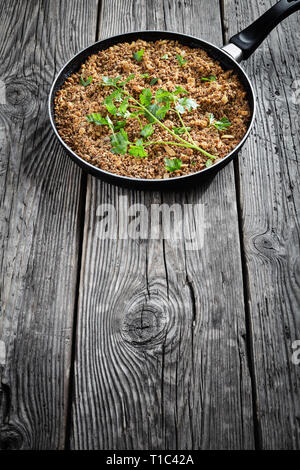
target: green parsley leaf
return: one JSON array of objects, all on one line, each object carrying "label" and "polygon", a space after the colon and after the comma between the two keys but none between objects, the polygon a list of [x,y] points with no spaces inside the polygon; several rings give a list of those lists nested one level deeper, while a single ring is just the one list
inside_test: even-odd
[{"label": "green parsley leaf", "polygon": [[160,58],[164,60],[168,59],[168,54],[164,54],[164,55]]},{"label": "green parsley leaf", "polygon": [[158,78],[153,78],[150,82],[150,86],[156,85],[155,84],[158,82]]},{"label": "green parsley leaf", "polygon": [[201,82],[202,81],[212,82],[217,80],[216,76],[212,75],[208,77],[205,77],[201,78]]},{"label": "green parsley leaf", "polygon": [[142,75],[141,73],[140,78],[149,78],[149,74],[147,73],[143,74]]},{"label": "green parsley leaf", "polygon": [[165,105],[159,107],[156,113],[156,117],[161,120],[162,118],[163,120],[166,114],[170,109],[170,103],[166,103]]},{"label": "green parsley leaf", "polygon": [[102,82],[100,84],[104,86],[117,86],[117,84],[120,80],[123,77],[119,76],[115,77],[116,78],[112,78],[105,76],[102,77]]},{"label": "green parsley leaf", "polygon": [[102,79],[101,85],[112,85],[112,79],[106,76],[103,76]]},{"label": "green parsley leaf", "polygon": [[138,51],[133,54],[133,58],[138,62],[140,62],[142,60],[144,52],[144,49],[142,49]]},{"label": "green parsley leaf", "polygon": [[210,159],[209,158],[206,162],[205,166],[208,168],[212,166],[212,160]]},{"label": "green parsley leaf", "polygon": [[177,86],[175,90],[174,89],[173,94],[177,95],[178,94],[188,94],[188,93],[185,89],[180,86]]},{"label": "green parsley leaf", "polygon": [[81,74],[80,81],[81,85],[85,87],[89,85],[92,82],[93,78],[92,76],[89,76],[86,81],[83,78]]},{"label": "green parsley leaf", "polygon": [[129,107],[128,98],[125,98],[121,103],[118,109],[118,114],[124,116],[127,111],[128,105]]},{"label": "green parsley leaf", "polygon": [[195,100],[190,98],[185,97],[183,98],[178,99],[178,103],[175,107],[176,110],[181,114],[185,113],[186,110],[189,111],[198,107],[198,105]]},{"label": "green parsley leaf", "polygon": [[[158,119],[160,120],[164,118],[166,114],[170,109],[170,103],[167,103],[162,106],[161,106],[156,103],[154,103],[147,106],[147,110],[154,116]],[[154,119],[147,112],[146,110],[144,113],[144,114],[150,123],[154,123]]]},{"label": "green parsley leaf", "polygon": [[148,106],[151,104],[152,97],[152,93],[150,89],[149,88],[145,88],[140,95],[140,101],[142,105],[147,107]]},{"label": "green parsley leaf", "polygon": [[131,144],[129,150],[129,154],[133,155],[133,156],[141,158],[146,157],[148,155],[144,147],[142,139],[137,139],[134,145]]},{"label": "green parsley leaf", "polygon": [[104,118],[102,117],[100,113],[94,113],[87,115],[86,118],[88,121],[97,125],[108,125],[111,130],[114,131],[114,126],[109,116],[108,115]]},{"label": "green parsley leaf", "polygon": [[126,121],[119,121],[115,124],[114,125],[114,130],[118,131],[119,130],[124,127],[125,127],[126,123]]},{"label": "green parsley leaf", "polygon": [[231,126],[231,122],[229,121],[227,117],[223,117],[220,121],[216,121],[214,124],[215,127],[219,130],[227,130],[225,129]]},{"label": "green parsley leaf", "polygon": [[114,96],[112,95],[108,95],[104,100],[104,104],[106,108],[109,113],[115,115],[117,111],[117,109],[114,103]]},{"label": "green parsley leaf", "polygon": [[154,132],[153,125],[150,123],[148,124],[142,129],[140,133],[142,137],[146,138],[150,137],[153,133]]},{"label": "green parsley leaf", "polygon": [[215,119],[212,113],[210,113],[209,116],[209,126],[213,125],[216,129],[221,131],[226,129],[231,126],[231,123],[225,115],[221,120],[217,121]]},{"label": "green parsley leaf", "polygon": [[110,136],[111,143],[112,147],[112,152],[116,154],[126,154],[129,141],[128,143],[128,138],[127,134],[122,127],[119,132]]},{"label": "green parsley leaf", "polygon": [[166,90],[162,89],[158,89],[156,92],[155,97],[155,101],[159,103],[166,103],[172,101],[176,100],[175,99],[172,93],[171,93]]},{"label": "green parsley leaf", "polygon": [[131,113],[128,111],[126,111],[125,115],[124,113],[124,118],[128,119],[137,118],[139,113],[142,113],[140,112],[135,112]]},{"label": "green parsley leaf", "polygon": [[178,55],[177,53],[176,57],[178,61],[180,67],[183,67],[187,62],[187,60],[184,60],[182,55]]},{"label": "green parsley leaf", "polygon": [[110,95],[114,98],[114,100],[118,102],[122,101],[123,97],[122,93],[117,89]]},{"label": "green parsley leaf", "polygon": [[[156,103],[154,103],[147,106],[147,110],[154,116],[158,119],[157,114],[158,109],[159,111],[159,105]],[[154,121],[153,117],[146,111],[145,110],[144,114],[147,119],[150,122],[148,123],[153,123]]]},{"label": "green parsley leaf", "polygon": [[107,118],[103,118],[100,113],[93,113],[85,116],[88,121],[89,122],[93,123],[97,125],[108,125],[108,123]]},{"label": "green parsley leaf", "polygon": [[187,129],[188,132],[189,131],[191,130],[191,127],[186,127],[186,129],[183,127],[173,127],[172,130],[175,134],[180,135],[185,134]]},{"label": "green parsley leaf", "polygon": [[118,86],[121,87],[122,87],[135,77],[135,74],[131,74],[123,81],[118,83]]},{"label": "green parsley leaf", "polygon": [[186,110],[185,111],[185,107],[180,104],[177,104],[175,107],[175,108],[180,114],[184,114]]},{"label": "green parsley leaf", "polygon": [[180,169],[182,165],[182,163],[181,159],[176,159],[178,158],[173,159],[165,158],[164,163],[165,161],[165,167],[167,171],[172,172],[173,172]]}]

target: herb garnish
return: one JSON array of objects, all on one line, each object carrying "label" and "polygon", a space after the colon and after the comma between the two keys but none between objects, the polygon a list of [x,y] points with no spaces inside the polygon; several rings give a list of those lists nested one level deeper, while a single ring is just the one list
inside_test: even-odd
[{"label": "herb garnish", "polygon": [[199,106],[198,105],[195,100],[190,98],[184,97],[185,98],[178,99],[178,103],[175,107],[176,110],[181,114],[185,113],[187,109],[187,111],[192,111],[190,110],[195,109]]},{"label": "herb garnish", "polygon": [[176,171],[181,169],[182,163],[181,159],[175,158],[173,159],[165,158],[165,167],[167,171],[172,172]]},{"label": "herb garnish", "polygon": [[84,80],[82,74],[80,77],[80,81],[81,85],[85,87],[89,85],[92,82],[93,78],[92,76],[89,76],[86,81]]},{"label": "herb garnish", "polygon": [[217,121],[215,119],[213,114],[211,112],[209,115],[209,126],[213,125],[216,129],[222,131],[231,126],[231,123],[225,115],[221,120]]},{"label": "herb garnish", "polygon": [[125,132],[123,128],[121,128],[119,133],[113,133],[110,137],[111,142],[112,146],[112,152],[116,154],[125,154],[127,153],[128,141],[128,137],[126,132]]},{"label": "herb garnish", "polygon": [[208,76],[210,77],[202,77],[201,80],[202,81],[212,82],[217,80],[216,76],[212,75]]},{"label": "herb garnish", "polygon": [[173,127],[172,129],[175,134],[180,135],[184,134],[192,129],[190,128],[192,127]]},{"label": "herb garnish", "polygon": [[135,143],[136,144],[131,144],[129,151],[129,154],[133,155],[133,156],[141,158],[146,157],[148,155],[144,147],[144,144],[142,139],[137,139]]},{"label": "herb garnish", "polygon": [[138,51],[133,54],[133,58],[138,62],[140,62],[142,60],[144,52],[144,49],[142,49]]},{"label": "herb garnish", "polygon": [[100,113],[93,113],[91,114],[86,116],[86,118],[88,121],[97,125],[107,125],[113,132],[115,127],[110,118],[107,114],[106,118],[102,117]]},{"label": "herb garnish", "polygon": [[164,54],[164,55],[160,58],[164,60],[168,59],[168,54]]},{"label": "herb garnish", "polygon": [[[173,92],[160,88],[153,94],[150,88],[144,88],[137,99],[128,93],[124,86],[135,76],[132,74],[124,80],[120,76],[113,78],[103,76],[100,85],[114,88],[113,92],[104,99],[104,104],[109,114],[111,114],[116,122],[112,122],[109,116],[102,117],[100,113],[93,113],[86,116],[88,121],[97,125],[108,125],[112,133],[110,137],[113,153],[120,154],[124,154],[128,153],[136,157],[142,158],[147,156],[147,152],[146,147],[151,145],[160,144],[179,146],[196,150],[200,152],[211,159],[217,158],[210,154],[196,144],[193,140],[190,133],[191,127],[186,127],[181,115],[198,107],[196,101],[186,96],[180,97],[180,95],[188,95],[187,91],[178,85]],[[137,119],[141,128],[140,133],[141,138],[139,138],[134,142],[129,142],[127,133],[124,129],[129,119]],[[155,125],[161,126],[166,131],[176,140],[173,141],[148,141],[149,137],[155,132]],[[162,122],[168,112],[176,113],[182,127],[169,128]],[[167,171],[174,171],[181,168],[181,159],[173,159],[168,165]],[[142,125],[141,117],[145,117],[149,123],[145,125]],[[184,134],[187,134],[187,141],[180,136]],[[119,116],[123,119],[119,121],[116,120]]]},{"label": "herb garnish", "polygon": [[140,133],[142,137],[148,138],[149,137],[153,134],[154,130],[153,125],[150,123],[143,127],[143,128]]},{"label": "herb garnish", "polygon": [[182,55],[178,55],[177,53],[176,57],[178,61],[180,67],[183,67],[187,62],[187,60],[184,60]]},{"label": "herb garnish", "polygon": [[158,78],[153,78],[150,82],[150,86],[156,85],[155,84],[158,82]]}]

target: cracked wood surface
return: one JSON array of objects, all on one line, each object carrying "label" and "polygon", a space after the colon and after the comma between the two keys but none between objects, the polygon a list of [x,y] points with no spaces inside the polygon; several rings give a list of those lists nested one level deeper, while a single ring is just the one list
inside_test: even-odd
[{"label": "cracked wood surface", "polygon": [[[89,177],[88,184],[78,317],[75,369],[75,383],[73,399],[71,447],[78,449],[156,449],[252,448],[254,444],[250,374],[247,363],[243,289],[233,165],[229,165],[214,181],[198,190],[180,194],[167,194],[135,192],[108,185]],[[165,29],[186,32],[222,44],[221,16],[218,1],[103,1],[99,29],[101,38],[126,31],[142,29]],[[128,206],[134,203],[144,204],[150,209],[153,204],[178,204],[183,209],[185,204],[202,204],[205,212],[204,246],[199,251],[189,251],[183,240],[101,240],[102,227],[97,211],[102,203],[114,204],[119,225],[124,214],[124,200],[120,202],[120,196],[127,197]],[[200,233],[202,221],[190,213],[185,222],[191,232],[195,227]],[[162,216],[162,227],[166,222],[166,215]]]}]

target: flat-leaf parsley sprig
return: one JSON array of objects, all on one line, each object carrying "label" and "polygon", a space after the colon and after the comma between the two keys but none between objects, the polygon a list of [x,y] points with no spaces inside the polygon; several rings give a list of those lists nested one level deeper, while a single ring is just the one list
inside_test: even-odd
[{"label": "flat-leaf parsley sprig", "polygon": [[133,54],[133,58],[138,62],[142,61],[144,52],[144,49],[142,49],[134,53]]},{"label": "flat-leaf parsley sprig", "polygon": [[186,65],[187,61],[188,60],[184,60],[183,56],[178,54],[177,53],[176,57],[178,61],[178,63],[180,67],[184,67]]},{"label": "flat-leaf parsley sprig", "polygon": [[88,77],[87,80],[84,80],[83,76],[81,74],[80,78],[80,82],[82,86],[87,87],[90,83],[91,85],[91,83],[93,79],[93,77],[91,76]]},{"label": "flat-leaf parsley sprig", "polygon": [[212,75],[208,76],[210,77],[203,77],[202,76],[201,81],[212,82],[216,81],[217,80],[216,76]]},{"label": "flat-leaf parsley sprig", "polygon": [[231,123],[225,115],[222,119],[218,120],[220,121],[215,120],[214,116],[211,112],[209,115],[209,126],[213,126],[218,130],[222,131],[227,129],[227,128],[231,126]]},{"label": "flat-leaf parsley sprig", "polygon": [[182,163],[181,159],[174,158],[174,159],[165,158],[165,167],[167,171],[172,172],[176,171],[181,169]]},{"label": "flat-leaf parsley sprig", "polygon": [[[98,113],[94,113],[86,116],[87,120],[97,125],[107,125],[113,133],[110,137],[113,153],[120,154],[124,154],[128,153],[136,157],[142,158],[147,156],[146,147],[157,144],[174,145],[197,150],[212,160],[218,158],[207,152],[196,144],[193,140],[190,134],[190,127],[185,126],[182,116],[184,113],[194,111],[198,106],[195,100],[187,96],[188,92],[179,86],[171,92],[161,88],[153,94],[150,88],[144,88],[140,94],[138,99],[134,98],[125,88],[125,85],[135,77],[132,73],[124,81],[121,76],[113,77],[102,76],[101,86],[113,88],[113,92],[104,99],[104,105],[108,113],[107,117],[103,117]],[[129,119],[138,119],[140,127],[140,137],[134,142],[129,142],[127,132],[123,129]],[[160,126],[172,136],[176,140],[172,141],[163,141],[165,140],[152,141],[148,140],[153,133],[155,124]],[[163,121],[166,115],[170,111],[175,112],[180,121],[182,127],[172,129],[166,126]],[[170,164],[166,165],[166,170],[173,171],[181,167],[178,163]],[[141,117],[145,117],[149,123],[142,125]],[[187,135],[189,140],[184,139],[181,135]],[[115,122],[108,116],[111,115]]]}]

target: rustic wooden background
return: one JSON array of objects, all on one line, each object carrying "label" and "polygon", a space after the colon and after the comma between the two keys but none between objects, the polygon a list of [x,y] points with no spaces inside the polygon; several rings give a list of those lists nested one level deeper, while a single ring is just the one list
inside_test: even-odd
[{"label": "rustic wooden background", "polygon": [[[254,130],[237,161],[227,166],[209,185],[183,194],[166,194],[131,191],[108,185],[86,175],[66,157],[51,131],[47,114],[47,95],[56,73],[73,54],[97,39],[123,32],[141,29],[165,29],[188,33],[221,45],[234,33],[251,22],[273,4],[275,0],[15,0],[0,0],[0,78],[6,89],[6,102],[0,104],[1,295],[0,340],[0,449],[249,449],[300,448],[300,366],[292,363],[292,342],[300,338],[299,175],[299,98],[291,89],[300,78],[299,57],[300,42],[299,13],[293,15],[279,26],[244,66],[253,80],[258,100],[258,112]],[[99,240],[96,207],[105,201],[114,204],[120,217],[119,195],[128,195],[128,203],[200,203],[205,205],[206,226],[204,247],[198,251],[187,251],[184,243],[165,240]]]}]

